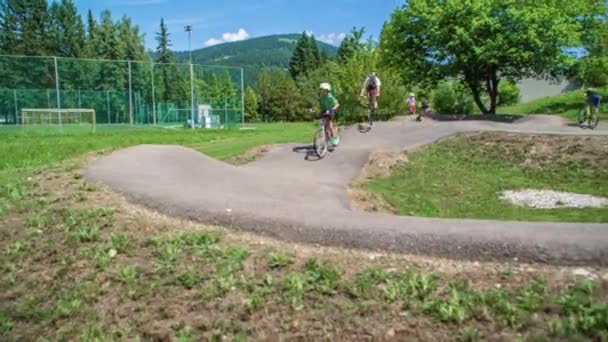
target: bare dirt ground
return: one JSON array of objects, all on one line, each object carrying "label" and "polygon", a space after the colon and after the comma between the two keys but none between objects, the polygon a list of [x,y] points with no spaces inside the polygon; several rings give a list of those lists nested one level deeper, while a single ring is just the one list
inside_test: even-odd
[{"label": "bare dirt ground", "polygon": [[[30,181],[32,202],[6,220],[0,230],[2,250],[14,250],[16,241],[24,243],[23,252],[4,254],[0,313],[11,310],[12,326],[7,340],[31,340],[42,337],[50,339],[75,339],[79,336],[86,340],[97,338],[131,339],[138,336],[146,340],[217,340],[253,338],[257,340],[399,340],[444,341],[459,339],[508,340],[521,336],[543,336],[542,329],[526,328],[523,332],[494,321],[468,320],[458,323],[445,323],[406,305],[404,301],[386,302],[381,300],[351,298],[346,287],[364,270],[372,268],[390,272],[409,270],[425,275],[436,274],[445,290],[449,280],[465,279],[473,290],[507,290],[540,278],[546,279],[552,294],[582,279],[594,279],[607,289],[608,268],[577,268],[527,264],[514,260],[502,263],[469,262],[409,255],[365,252],[340,248],[291,243],[170,217],[134,204],[107,189],[83,183],[83,175],[76,164],[39,172]],[[207,251],[224,255],[246,253],[248,257],[225,280],[219,272],[219,260],[201,262],[197,254],[183,246],[176,262],[168,269],[161,269],[162,255],[171,252],[171,243],[160,249],[156,243],[186,234],[221,235],[221,240]],[[341,286],[334,292],[305,295],[299,305],[289,305],[286,279],[298,273],[312,259],[339,271]],[[82,220],[80,226],[99,225],[98,236],[93,240],[74,240],[69,229],[70,220]],[[252,297],[270,276],[277,294],[269,293],[252,309]],[[367,170],[367,175],[385,174],[391,166],[406,161],[405,157],[389,158],[375,155],[387,165],[375,170]],[[124,234],[129,246],[112,254],[113,245],[107,245],[118,234]],[[211,296],[218,278],[231,283],[218,296]],[[528,327],[541,326],[534,318],[525,321]],[[196,274],[192,283],[187,282],[186,274]],[[91,217],[78,215],[93,212],[94,221]],[[281,262],[277,255],[284,255],[287,261]],[[137,275],[130,278],[130,266]]]}]

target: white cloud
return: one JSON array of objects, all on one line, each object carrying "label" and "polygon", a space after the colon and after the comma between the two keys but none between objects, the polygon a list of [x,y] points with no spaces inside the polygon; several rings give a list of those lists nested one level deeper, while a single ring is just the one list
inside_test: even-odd
[{"label": "white cloud", "polygon": [[346,34],[344,33],[330,33],[328,34],[322,34],[316,37],[317,40],[333,45],[337,46],[346,38]]},{"label": "white cloud", "polygon": [[205,42],[205,46],[210,46],[228,42],[242,41],[250,37],[250,35],[245,29],[241,28],[236,32],[227,32],[222,34],[220,38],[211,38]]},{"label": "white cloud", "polygon": [[[329,33],[327,34],[321,34],[317,36],[315,34],[315,39],[335,46],[339,46],[342,41],[346,38],[346,34],[344,33]],[[310,36],[314,34],[314,32],[309,30],[305,30],[306,34]]]}]

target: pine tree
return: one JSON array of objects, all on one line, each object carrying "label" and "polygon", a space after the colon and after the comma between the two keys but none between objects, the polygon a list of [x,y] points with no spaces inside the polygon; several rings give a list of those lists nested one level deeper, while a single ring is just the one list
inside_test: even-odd
[{"label": "pine tree", "polygon": [[88,57],[96,57],[97,55],[96,47],[97,29],[97,23],[95,19],[91,10],[89,9],[87,16],[87,23],[86,52]]},{"label": "pine tree", "polygon": [[72,0],[62,0],[61,3],[53,2],[50,9],[51,25],[50,29],[53,46],[54,54],[58,56],[71,57],[81,57],[84,55],[85,41],[85,34],[84,25],[75,5]]},{"label": "pine tree", "polygon": [[12,54],[31,55],[46,55],[49,51],[49,40],[47,27],[49,23],[48,12],[48,4],[46,0],[4,0],[0,5],[2,22],[1,35],[2,46],[4,52]]},{"label": "pine tree", "polygon": [[156,40],[158,44],[156,51],[156,62],[161,63],[171,63],[175,60],[172,52],[170,48],[171,44],[169,37],[169,33],[166,25],[164,22],[164,18],[161,18],[160,27],[160,31],[156,35]]},{"label": "pine tree", "polygon": [[354,55],[360,52],[364,49],[364,45],[361,40],[365,31],[364,28],[357,29],[353,28],[348,36],[344,39],[342,41],[338,49],[337,55],[337,59],[339,63],[344,64],[350,60]]},{"label": "pine tree", "polygon": [[309,37],[305,31],[296,44],[289,65],[289,72],[293,79],[296,79],[300,77],[308,77],[314,70],[318,69],[321,63],[321,55],[318,46],[314,37]]}]

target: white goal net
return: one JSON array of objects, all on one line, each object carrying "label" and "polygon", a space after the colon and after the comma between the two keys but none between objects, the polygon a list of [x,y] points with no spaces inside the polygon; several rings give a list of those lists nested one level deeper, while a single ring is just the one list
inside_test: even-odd
[{"label": "white goal net", "polygon": [[54,126],[58,125],[81,126],[90,127],[94,132],[96,124],[96,117],[94,109],[79,108],[73,109],[31,108],[23,108],[21,111],[20,123],[25,126],[37,125],[38,126]]}]

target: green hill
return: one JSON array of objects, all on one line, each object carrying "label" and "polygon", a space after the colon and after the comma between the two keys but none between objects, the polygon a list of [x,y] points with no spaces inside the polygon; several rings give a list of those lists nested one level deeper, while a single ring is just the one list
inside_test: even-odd
[{"label": "green hill", "polygon": [[[253,38],[237,42],[225,43],[193,51],[192,56],[194,64],[219,65],[226,66],[243,67],[245,75],[245,83],[248,84],[254,83],[258,73],[264,68],[287,68],[295,45],[300,36],[299,34],[284,34],[282,35],[275,35]],[[337,52],[337,47],[322,42],[318,42],[319,48],[329,56],[334,57]],[[188,61],[188,52],[176,52],[177,61],[184,62]]]}]

